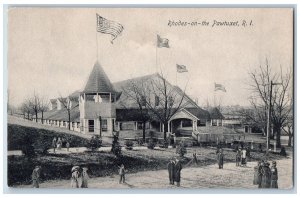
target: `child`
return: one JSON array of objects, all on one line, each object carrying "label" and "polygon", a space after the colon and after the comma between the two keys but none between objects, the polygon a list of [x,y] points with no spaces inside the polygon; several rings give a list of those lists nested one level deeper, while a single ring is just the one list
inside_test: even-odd
[{"label": "child", "polygon": [[121,166],[119,170],[120,179],[119,182],[120,184],[122,180],[123,183],[125,183],[125,168],[123,164],[121,164]]}]

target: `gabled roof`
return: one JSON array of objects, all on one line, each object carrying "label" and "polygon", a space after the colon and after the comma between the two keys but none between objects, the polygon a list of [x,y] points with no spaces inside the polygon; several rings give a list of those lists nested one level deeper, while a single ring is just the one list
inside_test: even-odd
[{"label": "gabled roof", "polygon": [[113,86],[110,81],[100,64],[97,62],[96,62],[91,72],[85,87],[83,91],[83,93],[113,93],[115,92]]},{"label": "gabled roof", "polygon": [[213,119],[224,119],[224,117],[221,113],[218,108],[214,107],[215,108],[211,108],[208,110],[210,114],[210,118]]},{"label": "gabled roof", "polygon": [[210,119],[210,115],[208,111],[204,110],[199,107],[200,108],[194,107],[195,108],[191,107],[192,108],[187,107],[189,108],[185,108],[186,110],[195,116],[199,119]]}]

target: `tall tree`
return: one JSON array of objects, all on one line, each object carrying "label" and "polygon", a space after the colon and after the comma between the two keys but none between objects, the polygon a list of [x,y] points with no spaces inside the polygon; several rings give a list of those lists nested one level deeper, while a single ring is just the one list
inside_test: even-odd
[{"label": "tall tree", "polygon": [[63,98],[61,95],[58,99],[60,102],[63,108],[67,111],[68,115],[68,128],[70,131],[71,127],[70,125],[71,121],[71,114],[74,109],[79,106],[79,104],[77,100],[77,97],[72,97],[70,96],[66,98]]},{"label": "tall tree", "polygon": [[30,101],[29,100],[25,100],[21,105],[20,107],[20,111],[21,111],[24,117],[25,120],[26,118],[26,114],[27,116],[28,121],[30,118],[31,113],[32,113],[30,105]]},{"label": "tall tree", "polygon": [[43,124],[44,122],[44,112],[48,110],[49,106],[49,100],[44,97],[42,97],[41,99],[40,97],[39,109],[41,113],[41,120]]},{"label": "tall tree", "polygon": [[[282,128],[288,120],[290,115],[292,111],[292,107],[291,103],[292,97],[289,97],[293,94],[292,91],[292,73],[289,69],[283,73],[282,66],[280,72],[275,72],[269,64],[268,60],[266,60],[265,65],[259,67],[259,70],[254,70],[249,73],[250,79],[250,85],[254,99],[251,103],[254,109],[260,109],[265,110],[263,114],[265,119],[267,117],[266,110],[271,107],[271,116],[270,118],[273,130],[273,135],[276,135],[276,142],[279,147],[282,145],[280,140]],[[272,87],[272,93],[271,97],[272,99],[270,102],[270,95],[271,85]],[[273,87],[271,84],[271,82],[276,83]]]},{"label": "tall tree", "polygon": [[31,110],[32,110],[35,116],[36,120],[37,123],[38,121],[38,114],[40,111],[40,99],[39,95],[34,92],[33,96],[32,97],[29,101]]},{"label": "tall tree", "polygon": [[135,92],[134,97],[138,98],[136,100],[142,107],[144,106],[151,116],[151,118],[157,119],[159,121],[163,124],[164,139],[166,139],[166,133],[168,129],[168,123],[171,118],[175,114],[183,107],[188,103],[184,103],[185,94],[185,90],[183,91],[178,87],[170,84],[164,77],[161,72],[161,75],[157,75],[151,78],[145,79],[143,82],[139,81],[130,89]]},{"label": "tall tree", "polygon": [[[132,102],[136,104],[138,110],[138,114],[139,120],[143,123],[142,130],[143,141],[145,142],[146,132],[146,122],[150,120],[150,116],[148,108],[146,108],[146,105],[145,100],[142,93],[145,93],[142,91],[144,87],[144,82],[142,81],[137,82],[133,80],[132,80],[125,86],[127,87],[122,87],[122,93],[126,98],[125,102],[126,101],[134,101]],[[121,104],[124,109],[128,109],[126,104],[122,104],[124,103]]]}]

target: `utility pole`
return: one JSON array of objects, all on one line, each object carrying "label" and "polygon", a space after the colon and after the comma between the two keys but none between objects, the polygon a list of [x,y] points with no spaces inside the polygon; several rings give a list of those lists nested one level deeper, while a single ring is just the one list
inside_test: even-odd
[{"label": "utility pole", "polygon": [[270,138],[269,140],[270,130],[270,125],[271,121],[270,123],[271,117],[271,107],[272,93],[272,89],[273,83],[271,80],[270,88],[269,101],[268,108],[268,112],[267,127],[267,138],[266,136],[267,140],[266,151],[268,154],[269,150],[269,144]]},{"label": "utility pole", "polygon": [[100,135],[100,139],[102,136],[102,119],[100,115],[99,117],[99,121]]},{"label": "utility pole", "polygon": [[271,127],[271,114],[272,102],[271,104],[272,98],[272,89],[273,85],[279,85],[283,83],[273,83],[273,81],[271,81],[270,88],[269,102],[268,107],[268,112],[267,127],[267,142],[266,149],[267,147],[266,153],[270,152],[269,151],[270,138],[269,135],[270,137]]}]

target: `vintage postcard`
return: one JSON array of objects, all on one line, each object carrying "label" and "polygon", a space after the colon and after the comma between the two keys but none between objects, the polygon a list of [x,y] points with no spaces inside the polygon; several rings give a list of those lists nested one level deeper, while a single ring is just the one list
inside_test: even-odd
[{"label": "vintage postcard", "polygon": [[41,7],[20,7],[9,6],[7,10],[7,117],[7,184],[9,188],[40,188],[153,189],[231,189],[290,190],[294,188],[294,24],[294,8],[161,8]]}]

